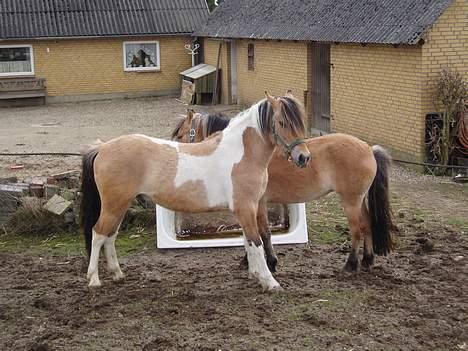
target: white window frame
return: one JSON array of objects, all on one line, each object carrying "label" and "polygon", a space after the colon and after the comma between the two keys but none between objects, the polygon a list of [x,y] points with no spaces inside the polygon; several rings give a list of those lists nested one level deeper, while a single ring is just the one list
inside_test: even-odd
[{"label": "white window frame", "polygon": [[34,65],[34,61],[33,46],[29,44],[25,44],[23,45],[0,45],[0,49],[5,48],[24,48],[26,47],[30,49],[31,70],[30,72],[12,72],[0,73],[0,77],[24,76],[34,76],[35,72]]},{"label": "white window frame", "polygon": [[[159,41],[127,41],[123,42],[123,63],[124,71],[127,72],[139,72],[156,71],[160,71],[160,48]],[[157,48],[157,61],[158,65],[154,67],[127,67],[127,60],[126,45],[129,44],[156,44]]]}]

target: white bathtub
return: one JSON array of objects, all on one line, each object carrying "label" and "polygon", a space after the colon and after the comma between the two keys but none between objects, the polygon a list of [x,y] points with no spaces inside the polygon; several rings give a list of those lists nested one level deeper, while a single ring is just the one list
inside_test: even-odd
[{"label": "white bathtub", "polygon": [[[236,237],[210,239],[188,240],[177,240],[175,230],[175,213],[163,207],[156,205],[157,233],[157,248],[187,248],[210,247],[217,247],[240,246],[244,245],[242,236]],[[281,233],[276,233],[272,235],[272,240],[273,244],[285,244],[306,243],[308,239],[305,204],[301,203],[299,204],[292,204],[288,205],[289,213],[289,227],[287,232]]]}]

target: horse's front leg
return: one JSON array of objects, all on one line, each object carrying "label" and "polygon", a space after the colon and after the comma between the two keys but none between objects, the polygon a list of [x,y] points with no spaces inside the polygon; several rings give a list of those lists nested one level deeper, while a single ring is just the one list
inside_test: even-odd
[{"label": "horse's front leg", "polygon": [[276,268],[278,261],[278,259],[274,250],[271,239],[271,232],[269,228],[267,200],[263,197],[260,201],[259,204],[257,216],[257,221],[259,232],[261,236],[263,242],[264,248],[266,255],[266,259],[268,267],[271,272],[276,272]]},{"label": "horse's front leg", "polygon": [[[271,272],[276,272],[276,268],[278,261],[278,259],[273,247],[271,239],[271,232],[269,228],[268,215],[268,210],[266,198],[262,198],[259,204],[257,216],[257,222],[258,230],[261,236],[263,243],[268,267]],[[244,269],[248,269],[249,264],[247,254],[245,254],[240,263],[240,267]]]},{"label": "horse's front leg", "polygon": [[257,208],[256,204],[242,204],[242,208],[235,208],[234,211],[242,227],[244,235],[244,242],[249,264],[249,275],[258,279],[264,291],[281,290],[281,286],[274,278],[269,270],[265,259],[263,243],[258,231],[256,211],[257,213]]}]

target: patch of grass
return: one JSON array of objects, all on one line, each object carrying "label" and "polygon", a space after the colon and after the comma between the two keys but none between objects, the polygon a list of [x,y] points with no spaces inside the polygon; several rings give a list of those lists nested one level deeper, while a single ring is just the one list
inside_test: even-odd
[{"label": "patch of grass", "polygon": [[348,289],[325,289],[317,293],[319,295],[312,301],[304,301],[300,300],[294,307],[289,310],[288,317],[289,320],[300,321],[306,320],[310,323],[316,326],[325,326],[328,324],[328,320],[323,317],[330,311],[341,313],[345,311],[349,312],[355,309],[360,309],[362,305],[367,303],[368,299],[368,295],[364,291],[360,291]]},{"label": "patch of grass", "polygon": [[350,309],[354,307],[367,301],[368,297],[364,291],[359,291],[348,289],[325,289],[320,292],[319,299],[327,300],[327,306],[334,307],[339,309],[344,308]]},{"label": "patch of grass", "polygon": [[[61,256],[80,255],[86,255],[84,240],[82,234],[74,234],[66,233],[51,235],[46,237],[42,237],[30,235],[18,235],[10,233],[0,235],[0,252],[19,253],[26,253],[36,255],[57,255]],[[142,231],[124,231],[119,233],[116,243],[116,248],[119,256],[125,256],[134,252],[141,251],[148,247],[155,246],[155,242],[156,238],[154,232]]]},{"label": "patch of grass", "polygon": [[309,238],[313,243],[322,244],[333,244],[344,243],[349,239],[342,234],[344,233],[334,230],[329,226],[317,224],[313,224],[308,226]]},{"label": "patch of grass", "polygon": [[446,221],[449,225],[454,227],[460,230],[465,234],[468,234],[468,219],[461,218],[455,217],[451,217],[453,218],[448,218]]},{"label": "patch of grass", "polygon": [[346,242],[349,238],[349,233],[347,220],[345,216],[337,195],[332,193],[306,205],[308,230],[309,234],[309,238],[311,242],[319,244],[333,244]]}]

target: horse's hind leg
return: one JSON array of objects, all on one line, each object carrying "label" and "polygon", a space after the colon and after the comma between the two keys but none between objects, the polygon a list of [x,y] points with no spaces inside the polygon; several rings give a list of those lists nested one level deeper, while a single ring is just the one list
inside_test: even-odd
[{"label": "horse's hind leg", "polygon": [[98,287],[102,285],[99,279],[98,272],[98,265],[100,252],[103,245],[107,239],[107,236],[99,234],[93,229],[92,234],[92,245],[87,274],[87,278],[89,282],[89,287]]},{"label": "horse's hind leg", "polygon": [[87,275],[90,287],[96,287],[101,285],[98,273],[98,266],[100,251],[103,245],[109,271],[114,272],[114,280],[122,279],[123,275],[118,262],[114,244],[117,236],[117,232],[124,215],[129,206],[130,200],[125,201],[119,200],[121,201],[115,201],[112,206],[108,206],[103,202],[99,219],[93,229],[93,234],[91,254]]},{"label": "horse's hind leg", "polygon": [[107,263],[107,267],[109,271],[113,273],[113,281],[117,281],[125,277],[122,272],[118,261],[116,252],[115,247],[115,242],[118,232],[118,228],[113,235],[109,237],[104,244],[105,255]]},{"label": "horse's hind leg", "polygon": [[362,236],[360,220],[361,218],[361,211],[363,200],[360,196],[359,199],[354,198],[352,199],[342,199],[344,209],[348,222],[350,230],[352,237],[352,244],[351,251],[348,257],[345,265],[343,269],[348,272],[353,272],[357,271],[359,262],[358,256],[359,246]]},{"label": "horse's hind leg", "polygon": [[365,203],[363,203],[361,213],[361,230],[364,236],[364,246],[363,257],[361,263],[361,270],[370,271],[374,261],[373,245],[371,228],[370,227],[370,220],[368,211],[367,207]]}]

